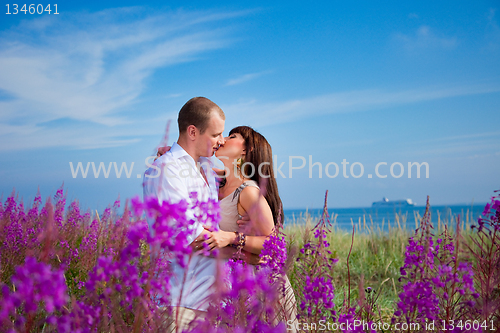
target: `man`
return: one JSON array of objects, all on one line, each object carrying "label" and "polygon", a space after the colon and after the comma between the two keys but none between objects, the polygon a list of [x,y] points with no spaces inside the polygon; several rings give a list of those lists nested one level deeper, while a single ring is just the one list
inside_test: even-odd
[{"label": "man", "polygon": [[[198,201],[218,200],[218,191],[215,174],[212,168],[212,163],[209,159],[224,141],[222,134],[224,130],[225,116],[221,108],[207,98],[201,97],[196,97],[189,100],[181,109],[178,116],[179,136],[177,142],[172,145],[171,149],[156,160],[153,167],[146,171],[144,181],[144,197],[155,196],[161,202],[167,200],[174,202],[186,200],[190,203],[192,199],[189,194],[196,191]],[[174,306],[174,318],[176,318],[178,329],[182,329],[194,318],[203,314],[208,306],[207,301],[216,273],[216,259],[196,254],[191,257],[188,267],[182,268],[176,262],[172,263],[173,274],[171,284],[172,305]],[[194,244],[195,240],[208,233],[198,221],[192,227],[191,235],[188,239],[189,243]],[[159,175],[156,170],[162,165]],[[188,210],[187,214],[194,214]]]}]

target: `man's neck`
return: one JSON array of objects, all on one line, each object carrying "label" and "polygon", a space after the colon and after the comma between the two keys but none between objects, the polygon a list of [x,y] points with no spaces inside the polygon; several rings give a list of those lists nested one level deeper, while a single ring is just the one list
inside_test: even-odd
[{"label": "man's neck", "polygon": [[185,150],[194,160],[197,165],[198,170],[206,183],[208,186],[208,180],[199,160],[200,156],[195,154],[194,152],[195,150],[187,143],[189,142],[181,139],[183,138],[179,137],[177,144]]},{"label": "man's neck", "polygon": [[195,162],[199,162],[200,156],[195,153],[195,149],[189,145],[189,143],[185,140],[182,139],[184,138],[179,137],[177,141],[177,144],[181,147],[193,158]]}]

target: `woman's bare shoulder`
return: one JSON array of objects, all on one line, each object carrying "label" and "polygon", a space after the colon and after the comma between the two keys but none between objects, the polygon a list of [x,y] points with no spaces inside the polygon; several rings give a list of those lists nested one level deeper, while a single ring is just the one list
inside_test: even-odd
[{"label": "woman's bare shoulder", "polygon": [[243,207],[246,210],[259,200],[261,195],[260,190],[258,187],[251,186],[247,186],[241,190],[240,197],[240,203]]}]

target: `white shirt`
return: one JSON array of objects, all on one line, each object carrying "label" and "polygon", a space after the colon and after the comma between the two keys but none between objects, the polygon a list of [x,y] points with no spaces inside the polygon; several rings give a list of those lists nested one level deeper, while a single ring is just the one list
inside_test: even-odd
[{"label": "white shirt", "polygon": [[[167,200],[173,203],[185,200],[191,205],[190,193],[196,192],[198,201],[218,200],[218,190],[215,173],[212,169],[213,163],[209,158],[201,157],[199,161],[207,178],[208,184],[203,177],[193,158],[178,144],[174,143],[170,150],[156,160],[150,168],[145,171],[143,189],[145,198],[152,196],[157,197],[159,202]],[[212,285],[215,280],[216,270],[216,259],[195,254],[186,269],[186,281],[183,285],[185,270],[176,263],[172,261],[173,274],[171,282],[171,297],[173,306],[179,306],[199,310],[206,310],[208,306],[207,299],[210,295]],[[200,222],[195,222],[191,229],[192,233],[188,239],[188,243],[192,243],[197,236],[204,230]],[[194,212],[188,210],[187,217],[192,217]],[[155,221],[148,218],[148,225],[152,225]],[[182,299],[179,300],[182,288]],[[188,263],[188,257],[184,262]]]}]

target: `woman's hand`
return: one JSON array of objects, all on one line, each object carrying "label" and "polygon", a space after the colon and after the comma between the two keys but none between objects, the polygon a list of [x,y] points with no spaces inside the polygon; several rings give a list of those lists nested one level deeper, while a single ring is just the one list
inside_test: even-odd
[{"label": "woman's hand", "polygon": [[171,146],[166,146],[162,147],[159,147],[157,151],[157,157],[155,158],[155,162],[157,158],[161,156],[167,152],[171,149]]}]

